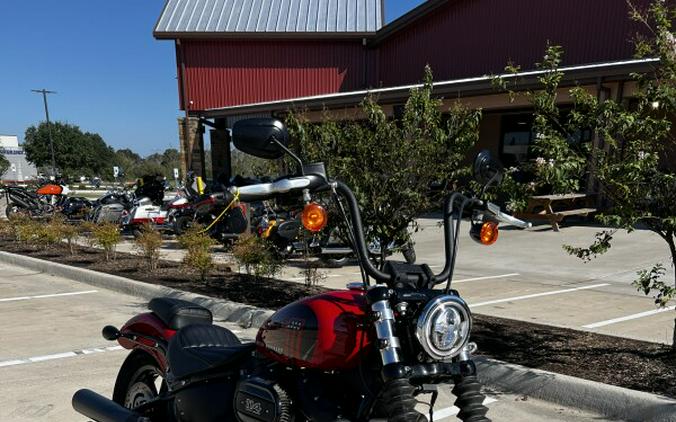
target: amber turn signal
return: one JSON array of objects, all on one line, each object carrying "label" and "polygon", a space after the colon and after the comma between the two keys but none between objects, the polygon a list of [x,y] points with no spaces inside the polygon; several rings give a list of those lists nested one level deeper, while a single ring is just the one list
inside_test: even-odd
[{"label": "amber turn signal", "polygon": [[312,232],[317,232],[324,228],[328,221],[328,215],[325,209],[320,205],[316,203],[310,203],[304,206],[301,219],[303,226],[308,230]]},{"label": "amber turn signal", "polygon": [[499,233],[498,227],[498,223],[490,221],[482,224],[474,224],[470,231],[470,236],[476,241],[484,245],[492,245],[497,241]]}]

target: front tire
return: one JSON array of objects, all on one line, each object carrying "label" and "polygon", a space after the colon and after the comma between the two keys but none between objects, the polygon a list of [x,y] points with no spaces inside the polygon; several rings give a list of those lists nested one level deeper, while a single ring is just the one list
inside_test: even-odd
[{"label": "front tire", "polygon": [[139,351],[134,351],[127,358],[120,369],[116,381],[112,400],[128,409],[135,409],[144,404],[158,397],[160,392],[167,388],[161,370],[156,360],[151,356],[145,352]]},{"label": "front tire", "polygon": [[29,213],[23,208],[13,203],[11,203],[7,205],[5,213],[7,218],[7,219],[11,219],[17,216],[22,215],[29,215]]},{"label": "front tire", "polygon": [[179,216],[175,218],[173,224],[173,228],[175,236],[180,236],[186,233],[187,230],[191,227],[193,222],[193,218],[188,216]]}]

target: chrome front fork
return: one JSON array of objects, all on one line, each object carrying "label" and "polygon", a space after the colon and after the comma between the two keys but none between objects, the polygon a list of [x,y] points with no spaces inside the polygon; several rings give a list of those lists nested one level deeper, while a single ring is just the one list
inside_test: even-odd
[{"label": "chrome front fork", "polygon": [[396,335],[394,326],[395,318],[394,313],[390,305],[389,300],[380,300],[372,303],[371,308],[375,319],[374,323],[379,344],[378,344],[382,360],[384,366],[395,363],[401,362],[401,348],[399,339]]}]

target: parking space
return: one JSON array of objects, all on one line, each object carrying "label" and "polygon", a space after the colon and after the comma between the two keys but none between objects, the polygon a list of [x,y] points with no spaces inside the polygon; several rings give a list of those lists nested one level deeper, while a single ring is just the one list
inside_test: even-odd
[{"label": "parking space", "polygon": [[[0,269],[0,316],[4,324],[0,328],[0,394],[0,421],[32,421],[69,422],[86,420],[71,409],[70,398],[78,388],[89,388],[110,396],[118,368],[126,356],[126,351],[101,338],[100,331],[105,324],[121,325],[133,315],[145,310],[145,300],[91,287],[82,283],[25,270],[18,267],[3,265]],[[486,403],[491,409],[493,421],[533,420],[576,421],[593,419],[602,420],[597,416],[539,401],[489,390]],[[454,399],[448,386],[441,386],[436,408],[436,421],[452,420],[457,411],[453,406]],[[236,331],[241,338],[251,340],[255,335],[255,329],[246,330],[227,324],[223,324]],[[427,406],[420,404],[420,410],[427,413]]]}]

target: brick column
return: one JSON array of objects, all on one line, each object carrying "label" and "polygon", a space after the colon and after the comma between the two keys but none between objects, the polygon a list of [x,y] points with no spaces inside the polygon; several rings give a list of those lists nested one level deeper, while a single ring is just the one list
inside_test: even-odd
[{"label": "brick column", "polygon": [[190,117],[186,123],[186,118],[178,118],[178,123],[180,147],[181,174],[185,175],[188,171],[192,171],[197,175],[206,180],[205,168],[204,145],[204,141],[203,137],[204,129],[200,123],[198,118]]}]

